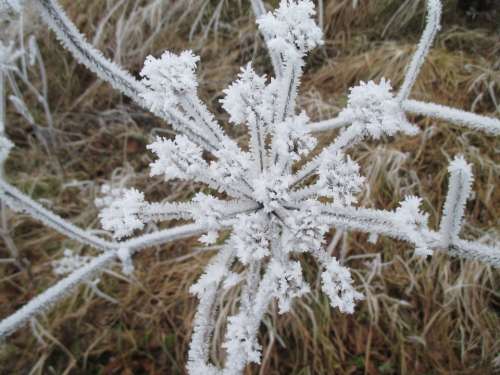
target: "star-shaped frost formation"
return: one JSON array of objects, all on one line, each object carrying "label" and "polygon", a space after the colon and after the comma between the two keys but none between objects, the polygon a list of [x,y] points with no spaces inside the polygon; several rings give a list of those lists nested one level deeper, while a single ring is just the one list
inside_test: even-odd
[{"label": "star-shaped frost formation", "polygon": [[[415,135],[417,128],[409,122],[388,81],[362,83],[351,89],[347,107],[340,115],[351,120],[352,126],[342,132],[337,141],[311,160],[317,141],[310,131],[310,120],[304,112],[297,112],[295,101],[306,54],[322,43],[322,32],[313,21],[314,7],[311,1],[282,1],[279,9],[260,18],[258,23],[262,33],[267,35],[268,47],[280,56],[283,75],[271,79],[257,74],[250,64],[242,68],[237,80],[224,91],[225,96],[221,102],[233,125],[245,124],[250,134],[250,150],[246,152],[228,138],[198,98],[195,66],[199,59],[190,50],[177,55],[167,51],[158,59],[149,56],[141,73],[147,90],[141,95],[152,110],[174,106],[178,113],[204,125],[211,142],[217,145],[210,162],[205,157],[203,143],[180,134],[173,139],[159,138],[148,147],[157,157],[151,167],[151,175],[172,179],[185,179],[206,184],[216,192],[232,198],[228,200],[200,192],[189,203],[146,203],[142,194],[132,188],[101,212],[103,227],[113,230],[117,238],[132,234],[135,229],[141,229],[148,221],[178,218],[191,219],[208,230],[200,239],[205,244],[216,244],[220,229],[231,229],[231,235],[225,242],[221,251],[192,290],[200,299],[200,309],[196,319],[189,365],[190,373],[217,370],[206,362],[207,341],[203,337],[210,334],[203,323],[214,306],[206,297],[221,287],[241,285],[241,300],[240,313],[230,318],[224,346],[228,354],[225,373],[239,373],[248,362],[260,362],[259,346],[254,335],[271,299],[277,299],[280,313],[289,312],[293,299],[308,293],[310,289],[303,277],[300,263],[293,259],[294,254],[308,252],[316,258],[322,271],[322,287],[334,307],[345,313],[352,313],[356,302],[364,297],[355,290],[349,269],[325,253],[322,247],[325,235],[333,224],[325,210],[351,209],[364,181],[358,164],[345,154],[346,149],[365,137],[377,139],[384,135],[391,136],[398,132]],[[409,198],[398,210],[399,228],[417,248],[417,254],[426,255],[430,254],[420,230],[426,222],[418,210],[419,200]],[[240,275],[235,275],[231,268],[236,261],[248,268]],[[297,162],[308,161],[303,168],[295,173]]]}]

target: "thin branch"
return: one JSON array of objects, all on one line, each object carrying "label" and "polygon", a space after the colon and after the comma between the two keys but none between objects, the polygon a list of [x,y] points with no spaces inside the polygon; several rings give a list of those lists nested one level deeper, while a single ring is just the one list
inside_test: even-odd
[{"label": "thin branch", "polygon": [[[77,270],[48,289],[30,301],[20,309],[0,322],[0,339],[3,339],[10,335],[20,328],[32,318],[48,310],[54,305],[69,294],[75,288],[82,283],[88,281],[91,277],[117,259],[118,255],[118,250],[109,250],[95,258],[91,262]],[[162,232],[156,233],[146,240],[139,241],[135,240],[128,241],[122,245],[138,251],[150,246],[160,243],[170,242],[194,236],[202,233],[204,228],[193,224],[167,230]]]},{"label": "thin branch", "polygon": [[418,75],[433,42],[440,28],[440,23],[442,11],[442,5],[440,0],[427,0],[427,17],[426,21],[427,23],[416,51],[407,69],[403,83],[398,94],[398,98],[400,102],[406,100],[409,96]]},{"label": "thin branch", "polygon": [[[496,118],[481,115],[443,105],[408,99],[402,102],[402,107],[405,112],[415,115],[420,115],[448,122],[460,126],[466,127],[476,131],[481,131],[494,136],[500,135],[500,120]],[[350,124],[350,119],[339,117],[334,118],[310,124],[312,133],[322,132],[341,128]]]},{"label": "thin branch", "polygon": [[315,122],[310,124],[310,129],[311,133],[315,133],[327,131],[341,128],[351,124],[351,119],[347,118],[343,116],[339,116],[326,120]]},{"label": "thin branch", "polygon": [[[109,83],[120,92],[131,98],[138,104],[146,109],[150,110],[140,94],[146,92],[147,88],[139,81],[117,64],[104,57],[101,52],[88,43],[84,37],[66,15],[56,0],[35,0],[43,20],[54,32],[63,46],[72,53],[76,60],[83,64],[100,78]],[[191,121],[183,116],[173,109],[167,110],[159,110],[153,111],[156,115],[172,124],[175,129],[189,137],[194,142],[211,152],[218,148],[211,142],[200,132],[195,132]]]},{"label": "thin branch", "polygon": [[96,236],[90,234],[86,231],[72,224],[48,210],[12,186],[0,179],[0,199],[4,201],[12,210],[25,212],[35,219],[40,221],[51,228],[72,239],[102,251],[117,249],[117,244],[106,241]]},{"label": "thin branch", "polygon": [[[283,69],[280,58],[279,54],[272,50],[268,46],[268,50],[275,73],[276,77],[281,77],[283,73]],[[257,19],[266,13],[264,4],[262,0],[251,0],[252,9]],[[269,38],[265,33],[261,33],[267,45]]]},{"label": "thin branch", "polygon": [[425,116],[449,122],[457,125],[464,126],[477,131],[482,131],[488,134],[496,136],[500,135],[500,120],[492,117],[483,116],[473,113],[442,105],[412,100],[405,100],[402,104],[403,108],[405,111],[413,114]]},{"label": "thin branch", "polygon": [[[323,218],[330,226],[343,229],[357,231],[365,233],[373,233],[413,243],[412,239],[405,233],[398,229],[400,225],[401,217],[394,212],[379,210],[348,208],[335,206],[322,206],[322,214],[327,215]],[[426,229],[422,233],[423,238],[429,249],[448,252],[449,255],[479,261],[496,268],[500,268],[500,248],[460,239],[454,239],[449,246],[443,246],[443,238],[440,233]]]}]

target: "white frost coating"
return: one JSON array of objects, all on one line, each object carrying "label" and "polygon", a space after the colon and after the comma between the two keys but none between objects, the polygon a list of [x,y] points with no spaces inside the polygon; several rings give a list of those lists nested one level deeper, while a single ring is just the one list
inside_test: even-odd
[{"label": "white frost coating", "polygon": [[466,202],[470,194],[473,177],[471,167],[462,156],[458,156],[449,165],[448,170],[450,174],[448,191],[439,230],[443,241],[443,247],[447,247],[457,239],[462,226],[462,222],[464,214]]},{"label": "white frost coating", "polygon": [[347,107],[340,113],[339,118],[348,119],[351,125],[342,131],[335,141],[323,149],[319,156],[310,161],[294,176],[292,185],[296,185],[313,175],[322,164],[349,148],[354,146],[366,137],[370,137],[378,140],[382,135],[392,136],[399,132],[410,135],[415,135],[418,131],[417,127],[408,122],[400,104],[392,93],[392,87],[388,81],[382,78],[379,84],[369,80],[369,83],[362,82],[357,86],[350,88]]},{"label": "white frost coating", "polygon": [[121,247],[117,252],[117,256],[120,261],[122,264],[122,270],[125,275],[130,275],[134,272],[134,268],[132,260],[132,254],[133,256],[131,249],[125,247]]},{"label": "white frost coating", "polygon": [[374,139],[378,139],[383,135],[391,136],[400,131],[406,134],[413,135],[418,132],[418,128],[408,122],[399,102],[392,93],[391,83],[383,78],[377,85],[374,81],[362,82],[357,86],[350,89],[347,107],[340,114],[340,118],[348,118],[352,121],[352,126],[358,127],[365,133]]},{"label": "white frost coating", "polygon": [[90,234],[86,231],[77,227],[68,221],[63,219],[34,201],[29,197],[20,192],[19,190],[0,179],[0,199],[6,203],[12,210],[19,212],[25,212],[33,218],[40,221],[46,225],[76,241],[93,247],[102,251],[113,249],[117,246],[113,243],[103,240],[96,236]]},{"label": "white frost coating", "polygon": [[298,54],[302,55],[323,44],[323,34],[321,30],[314,21],[315,9],[313,2],[309,0],[282,0],[278,8],[272,13],[268,13],[257,19],[260,31],[269,38],[268,44],[269,48],[288,55],[294,48]]},{"label": "white frost coating", "polygon": [[351,119],[339,116],[331,119],[316,122],[310,124],[310,133],[314,133],[338,129],[351,124]]},{"label": "white frost coating", "polygon": [[[500,135],[500,120],[496,118],[484,116],[458,109],[438,104],[408,99],[401,103],[402,108],[405,112],[416,115],[420,115],[452,123],[453,124],[466,127],[476,131],[481,131],[495,136]],[[311,133],[327,131],[344,127],[352,123],[352,119],[339,116],[335,118],[310,124],[310,129]]]},{"label": "white frost coating", "polygon": [[422,66],[434,40],[440,28],[440,24],[442,9],[442,5],[440,0],[427,0],[427,16],[426,25],[420,41],[417,47],[417,49],[410,63],[407,68],[404,80],[398,94],[398,101],[401,102],[408,98]]},{"label": "white frost coating", "polygon": [[421,115],[453,123],[458,125],[467,127],[473,130],[480,131],[496,136],[500,135],[500,120],[496,118],[483,116],[469,112],[437,104],[422,102],[414,100],[405,100],[402,105],[405,111],[414,114]]},{"label": "white frost coating", "polygon": [[[54,32],[63,46],[72,53],[76,60],[83,64],[100,78],[112,85],[115,89],[131,98],[140,105],[151,110],[140,95],[148,90],[141,82],[137,80],[122,68],[112,61],[104,57],[101,52],[95,49],[84,37],[77,29],[75,25],[70,21],[56,0],[33,0],[42,17],[42,19]],[[189,117],[173,108],[162,111],[154,111],[154,114],[168,122],[179,132],[186,135],[194,142],[206,149],[211,151],[216,148],[213,139],[207,138],[205,134],[195,133],[196,123],[192,121]]]},{"label": "white frost coating", "polygon": [[25,1],[23,0],[0,0],[0,16],[5,15],[3,14],[17,13],[21,12]]},{"label": "white frost coating", "polygon": [[[279,55],[276,52],[269,50],[271,60],[276,76],[279,77],[282,75],[282,68]],[[256,18],[260,18],[261,16],[265,14],[265,8],[262,0],[251,0],[252,9]],[[269,37],[265,34],[262,34],[266,43],[269,41]]]},{"label": "white frost coating", "polygon": [[256,119],[265,121],[265,125],[269,125],[272,121],[272,115],[273,111],[272,102],[269,104],[269,98],[267,93],[266,76],[260,76],[256,74],[250,63],[242,68],[236,81],[231,84],[228,88],[223,91],[225,96],[221,101],[223,107],[230,116],[230,121],[236,124],[241,124],[246,123],[250,126],[255,125],[248,122],[252,120],[254,115]]},{"label": "white frost coating", "polygon": [[415,255],[425,257],[433,254],[432,249],[428,247],[427,243],[422,233],[427,229],[428,223],[428,215],[420,211],[421,198],[413,196],[407,196],[396,211],[396,223],[397,227],[407,238],[411,242],[415,245]]},{"label": "white frost coating", "polygon": [[65,249],[62,258],[52,262],[53,272],[57,275],[67,275],[89,263],[93,258],[90,256],[84,256],[76,254],[73,250]]},{"label": "white frost coating", "polygon": [[245,367],[249,363],[253,363],[260,364],[261,360],[261,346],[258,342],[255,333],[255,322],[252,316],[247,315],[245,312],[241,312],[234,316],[230,316],[228,319],[227,331],[225,340],[222,346],[227,350],[228,357],[223,374],[239,374]]},{"label": "white frost coating", "polygon": [[[118,249],[107,251],[92,259],[89,263],[78,269],[59,282],[28,302],[27,304],[10,316],[0,321],[0,340],[11,334],[26,323],[33,317],[48,310],[56,303],[65,297],[76,287],[80,284],[91,280],[94,275],[108,265],[118,257]],[[203,229],[195,225],[186,225],[128,241],[123,243],[123,248],[128,248],[132,253],[148,247],[181,239],[190,237],[203,231]]]},{"label": "white frost coating", "polygon": [[83,282],[90,280],[98,270],[102,269],[112,261],[116,255],[116,251],[109,251],[93,259],[91,262],[75,271],[55,285],[33,299],[15,313],[0,322],[0,338],[4,338],[26,323],[33,317],[49,309],[50,307],[70,293],[74,288]]},{"label": "white frost coating", "polygon": [[355,302],[364,299],[363,295],[355,290],[352,285],[353,281],[349,269],[340,265],[338,261],[333,257],[327,264],[324,271],[321,275],[322,287],[323,292],[328,295],[332,308],[338,308],[341,312],[351,314],[354,312]]},{"label": "white frost coating", "polygon": [[[228,238],[192,289],[200,302],[195,318],[187,368],[190,374],[240,374],[248,363],[261,361],[261,348],[258,338],[259,328],[271,302],[276,300],[281,314],[293,309],[293,301],[308,292],[309,288],[303,277],[298,253],[309,252],[320,265],[322,286],[333,307],[351,314],[362,295],[355,290],[350,271],[323,250],[325,234],[332,228],[386,236],[410,243],[418,255],[426,256],[440,250],[454,256],[481,261],[500,268],[500,252],[497,247],[459,239],[458,233],[468,190],[456,183],[472,180],[465,162],[458,159],[450,166],[450,191],[447,203],[441,231],[437,232],[429,228],[426,214],[420,210],[421,198],[407,197],[394,212],[357,207],[357,196],[364,182],[358,163],[346,156],[345,151],[366,137],[378,138],[398,132],[414,135],[416,128],[405,119],[406,102],[395,98],[387,81],[363,83],[351,90],[348,105],[339,118],[331,121],[329,126],[337,126],[344,121],[351,124],[334,141],[295,174],[297,163],[302,163],[317,144],[309,130],[326,128],[325,124],[312,126],[307,115],[296,110],[296,98],[306,54],[322,42],[321,30],[313,23],[314,7],[310,0],[282,0],[278,10],[259,18],[259,24],[271,50],[278,57],[280,69],[275,79],[258,76],[248,64],[225,93],[222,106],[229,112],[231,122],[246,125],[250,134],[250,152],[243,151],[236,142],[228,137],[198,97],[195,67],[198,60],[190,51],[175,55],[168,52],[158,59],[148,58],[143,71],[144,82],[138,82],[115,67],[108,66],[86,43],[61,12],[54,0],[35,0],[44,12],[44,16],[75,56],[117,87],[168,120],[184,134],[171,139],[158,138],[149,148],[155,155],[150,174],[170,179],[184,179],[204,184],[211,188],[196,194],[190,201],[177,203],[147,202],[143,194],[136,190],[108,189],[99,203],[102,207],[101,218],[103,226],[121,237],[144,228],[146,223],[174,219],[190,220],[195,223],[147,234],[118,243],[104,240],[90,234],[53,214],[0,179],[1,199],[15,209],[22,210],[74,240],[105,251],[0,323],[0,337],[8,335],[24,323],[62,298],[79,283],[85,282],[113,260],[121,260],[125,273],[133,272],[132,255],[139,250],[182,238],[203,235],[199,240],[209,245],[222,240],[221,231],[230,231]],[[237,310],[228,322],[226,335],[222,345],[227,354],[222,369],[211,363],[209,355],[219,307],[223,305],[226,292],[233,288],[241,297],[234,301]],[[251,3],[257,12],[263,12],[262,2],[256,0]],[[479,119],[473,116],[463,121],[469,125]],[[477,128],[495,133],[482,122]],[[6,156],[9,146],[6,142],[2,147]],[[459,117],[454,111],[448,117]]]},{"label": "white frost coating", "polygon": [[106,58],[96,49],[87,42],[84,37],[71,22],[57,2],[54,0],[34,0],[33,2],[38,8],[41,14],[43,20],[56,34],[58,38],[65,48],[69,50],[78,60],[98,76],[111,84],[116,89],[133,98],[137,99],[139,94],[142,90],[142,85],[127,72],[116,64]]},{"label": "white frost coating", "polygon": [[148,55],[140,74],[143,78],[141,82],[147,88],[139,94],[153,113],[166,113],[172,108],[176,108],[182,115],[191,119],[199,128],[192,129],[197,133],[207,132],[209,142],[219,148],[221,143],[227,139],[222,130],[206,107],[197,96],[197,90],[198,84],[195,72],[199,57],[188,50],[183,52],[179,55],[167,51],[158,59]]},{"label": "white frost coating", "polygon": [[339,153],[330,159],[325,161],[319,168],[319,173],[320,177],[317,184],[318,194],[324,196],[332,198],[335,204],[349,206],[357,202],[356,195],[361,192],[365,178],[359,174],[360,170],[359,165],[348,156]]},{"label": "white frost coating", "polygon": [[206,269],[206,271],[190,289],[190,292],[198,296],[199,302],[198,308],[194,319],[187,367],[190,374],[220,374],[219,370],[214,366],[208,363],[209,351],[209,347],[214,327],[217,307],[216,302],[217,297],[220,291],[221,284],[230,276],[229,268],[234,259],[234,254],[229,246],[225,246],[212,260]]},{"label": "white frost coating", "polygon": [[112,202],[110,206],[103,209],[100,214],[101,223],[104,229],[114,232],[114,237],[118,239],[130,235],[136,230],[144,229],[143,228],[145,224],[139,217],[140,213],[144,210],[145,203],[144,198],[144,194],[134,189],[132,189],[123,191],[117,199]]},{"label": "white frost coating", "polygon": [[140,73],[143,78],[142,82],[149,90],[142,93],[141,95],[153,111],[157,109],[166,109],[178,101],[180,95],[188,94],[192,95],[196,93],[198,85],[197,79],[195,74],[196,66],[199,61],[199,57],[194,55],[191,50],[182,52],[179,56],[168,51],[164,52],[161,57],[157,59],[151,56],[147,57],[143,68]]},{"label": "white frost coating", "polygon": [[274,297],[278,299],[279,313],[283,314],[290,311],[293,299],[302,297],[304,295],[310,292],[310,286],[303,280],[302,269],[300,263],[295,261],[283,263],[274,260],[269,263],[270,270],[275,280],[274,293]]}]

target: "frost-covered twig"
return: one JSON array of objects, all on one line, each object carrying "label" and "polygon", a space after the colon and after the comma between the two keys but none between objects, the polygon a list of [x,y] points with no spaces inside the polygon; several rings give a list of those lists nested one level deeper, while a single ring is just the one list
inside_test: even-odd
[{"label": "frost-covered twig", "polygon": [[[118,250],[109,250],[94,258],[91,262],[75,271],[71,274],[33,299],[15,313],[0,322],[0,340],[11,334],[17,329],[22,326],[32,318],[41,313],[46,311],[60,300],[67,296],[76,287],[80,284],[89,280],[98,272],[102,270],[118,257]],[[161,236],[155,233],[155,240],[152,238],[144,242],[145,247],[153,246],[154,243],[161,238],[162,243],[170,242],[193,236],[201,232],[205,229],[193,224],[171,229],[163,232]],[[143,245],[136,241],[131,241],[128,245],[136,251],[141,250]]]},{"label": "frost-covered twig", "polygon": [[333,118],[312,123],[311,122],[310,129],[311,133],[315,133],[327,131],[342,128],[346,126],[351,124],[352,119],[342,116],[338,116]]},{"label": "frost-covered twig", "polygon": [[484,116],[454,108],[442,105],[432,103],[428,103],[414,100],[405,100],[402,104],[402,106],[405,111],[413,114],[425,116],[449,122],[460,126],[464,126],[473,130],[482,131],[488,134],[496,136],[500,135],[500,119]]},{"label": "frost-covered twig", "polygon": [[422,66],[434,40],[440,28],[440,23],[442,11],[442,5],[440,0],[426,0],[427,8],[427,16],[426,25],[420,41],[417,47],[417,49],[410,63],[407,68],[404,80],[397,97],[400,102],[406,100],[409,96]]},{"label": "frost-covered twig", "polygon": [[470,193],[472,181],[472,174],[471,167],[462,157],[458,157],[452,161],[448,169],[450,173],[449,188],[445,204],[443,210],[443,216],[441,220],[439,232],[443,242],[443,246],[447,247],[454,243],[458,236],[462,226],[462,222],[464,214],[465,205]]},{"label": "frost-covered twig", "polygon": [[[500,134],[500,120],[496,118],[480,115],[451,107],[438,104],[409,99],[402,102],[401,106],[404,111],[411,114],[424,116],[444,121],[453,124],[466,127],[476,131],[481,131],[496,136]],[[350,125],[353,120],[342,116],[338,116],[334,118],[317,122],[310,125],[310,129],[311,133],[323,132],[340,128]]]},{"label": "frost-covered twig", "polygon": [[[272,50],[273,49],[268,48],[268,49],[273,67],[275,73],[278,78],[283,74],[283,67],[282,67],[279,54]],[[264,4],[262,0],[250,0],[252,8],[254,14],[257,19],[266,14],[266,12]],[[269,43],[269,38],[266,33],[261,33],[266,43]]]},{"label": "frost-covered twig", "polygon": [[24,212],[33,218],[40,221],[46,225],[76,241],[83,243],[103,251],[109,250],[113,248],[113,244],[103,240],[96,236],[92,235],[46,209],[11,185],[0,179],[0,199],[4,202],[13,210],[19,212]]},{"label": "frost-covered twig", "polygon": [[[96,49],[89,43],[85,39],[75,26],[68,18],[56,0],[33,0],[39,9],[43,20],[55,33],[65,48],[69,50],[78,61],[83,64],[93,72],[100,78],[109,83],[116,89],[122,93],[130,97],[140,105],[150,109],[152,105],[143,98],[143,94],[149,92],[149,89],[141,82],[137,80],[122,68],[115,63],[104,57],[101,52]],[[169,122],[177,131],[181,132],[190,138],[194,142],[199,144],[210,151],[214,151],[219,147],[213,142],[206,138],[204,133],[195,129],[203,124],[197,124],[188,117],[177,111],[173,108],[155,108],[154,113]]]}]

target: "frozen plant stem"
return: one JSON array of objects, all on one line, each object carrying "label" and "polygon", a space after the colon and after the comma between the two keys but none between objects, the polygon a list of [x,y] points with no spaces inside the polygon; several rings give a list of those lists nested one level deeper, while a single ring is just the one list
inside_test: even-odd
[{"label": "frozen plant stem", "polygon": [[409,97],[413,86],[417,78],[421,68],[425,61],[425,59],[430,50],[432,44],[440,28],[440,24],[442,11],[442,5],[440,0],[426,0],[427,8],[427,20],[425,28],[415,53],[410,63],[407,68],[404,80],[397,97],[397,99],[401,102]]},{"label": "frozen plant stem", "polygon": [[[123,69],[105,58],[87,42],[65,15],[55,0],[33,0],[45,21],[75,58],[117,89],[171,124],[179,134],[174,138],[158,138],[147,148],[155,155],[150,174],[167,180],[180,179],[205,184],[211,193],[198,193],[188,202],[148,202],[144,194],[136,189],[106,189],[99,217],[104,229],[112,232],[116,241],[107,241],[91,234],[54,214],[1,179],[0,198],[14,210],[24,212],[71,239],[99,250],[101,254],[0,322],[0,337],[6,337],[38,314],[48,309],[82,283],[87,283],[97,273],[118,259],[126,275],[133,272],[133,254],[142,249],[193,236],[209,246],[221,242],[217,253],[190,291],[199,298],[189,352],[187,368],[190,374],[240,375],[249,363],[261,363],[261,347],[258,338],[259,327],[271,303],[277,303],[280,315],[291,311],[295,300],[311,291],[303,276],[299,254],[309,252],[317,262],[321,275],[321,287],[333,307],[344,313],[354,313],[356,303],[364,298],[356,289],[350,270],[323,249],[325,235],[331,229],[386,236],[410,244],[416,256],[427,257],[440,250],[452,256],[479,261],[500,269],[500,251],[497,246],[461,239],[459,235],[472,182],[472,170],[462,157],[457,157],[450,165],[449,190],[438,232],[429,227],[427,214],[420,209],[421,199],[408,195],[394,211],[360,207],[356,199],[365,184],[359,164],[345,153],[362,141],[400,134],[415,135],[419,129],[407,119],[406,112],[434,117],[493,135],[499,135],[499,120],[429,103],[407,99],[439,27],[442,6],[440,0],[429,0],[426,28],[398,93],[394,93],[388,80],[362,82],[350,89],[347,105],[335,119],[312,123],[306,113],[297,109],[297,97],[306,57],[313,49],[323,44],[322,30],[315,24],[316,12],[312,0],[282,0],[276,10],[266,13],[262,0],[250,0],[259,29],[268,47],[275,71],[275,77],[259,76],[249,62],[226,90],[221,101],[232,125],[245,125],[250,135],[249,152],[245,151],[226,134],[197,94],[198,82],[196,71],[199,58],[191,50],[177,54],[167,51],[158,57],[148,56],[138,81]],[[219,311],[229,290],[240,296],[235,303],[237,311],[229,317],[222,347],[227,353],[223,366],[215,366],[210,355]],[[192,223],[123,240],[151,224],[174,219]],[[344,127],[336,139],[311,158],[318,141],[311,133]],[[3,133],[0,139],[0,153],[4,161],[12,145]],[[231,232],[224,242],[219,238],[222,230]],[[293,172],[299,162],[304,166]]]}]

